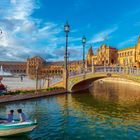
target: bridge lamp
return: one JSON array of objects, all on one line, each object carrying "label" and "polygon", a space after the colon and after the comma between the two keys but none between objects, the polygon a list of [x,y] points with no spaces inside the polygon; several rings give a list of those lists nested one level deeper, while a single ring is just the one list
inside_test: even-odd
[{"label": "bridge lamp", "polygon": [[68,63],[67,65],[68,61],[68,35],[70,28],[69,24],[68,23],[67,21],[66,24],[64,26],[64,31],[66,34],[66,40],[65,53],[64,59],[65,65],[65,86],[67,92],[68,89]]},{"label": "bridge lamp", "polygon": [[69,31],[70,26],[69,25],[67,21],[66,24],[64,26],[64,30],[67,34]]},{"label": "bridge lamp", "polygon": [[82,38],[82,43],[85,44],[86,42],[86,37],[84,35]]},{"label": "bridge lamp", "polygon": [[82,38],[83,50],[83,71],[85,75],[85,50],[86,38],[84,35]]}]

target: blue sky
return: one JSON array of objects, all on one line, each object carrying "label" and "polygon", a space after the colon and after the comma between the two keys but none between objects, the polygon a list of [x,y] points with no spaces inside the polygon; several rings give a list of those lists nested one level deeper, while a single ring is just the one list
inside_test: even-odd
[{"label": "blue sky", "polygon": [[[81,39],[84,34],[87,38],[86,51],[87,51],[91,43],[95,53],[97,49],[101,44],[106,43],[106,44],[119,49],[134,46],[137,42],[138,37],[140,34],[140,0],[75,0],[0,0],[0,27],[3,31],[3,33],[0,37],[0,60],[10,60],[23,61],[27,58],[35,55],[39,55],[48,61],[64,60],[65,35],[63,27],[67,19],[70,25],[69,42],[69,46],[70,60],[75,60],[82,59],[82,48]],[[103,41],[106,36],[108,39],[107,41]]]}]

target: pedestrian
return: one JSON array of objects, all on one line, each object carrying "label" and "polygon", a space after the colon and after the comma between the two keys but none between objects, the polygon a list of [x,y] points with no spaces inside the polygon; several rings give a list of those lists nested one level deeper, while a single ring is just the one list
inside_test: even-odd
[{"label": "pedestrian", "polygon": [[23,76],[21,76],[21,82],[23,82]]}]

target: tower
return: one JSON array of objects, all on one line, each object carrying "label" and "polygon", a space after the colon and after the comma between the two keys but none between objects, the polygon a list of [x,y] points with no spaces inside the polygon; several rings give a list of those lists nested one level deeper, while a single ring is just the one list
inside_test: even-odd
[{"label": "tower", "polygon": [[94,55],[92,47],[92,45],[90,45],[90,47],[88,51],[87,58],[87,65],[90,66],[92,65],[92,58]]}]

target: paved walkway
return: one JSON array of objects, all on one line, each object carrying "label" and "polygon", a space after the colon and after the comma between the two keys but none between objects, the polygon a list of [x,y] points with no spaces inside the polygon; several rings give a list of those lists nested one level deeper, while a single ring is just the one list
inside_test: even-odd
[{"label": "paved walkway", "polygon": [[[27,77],[23,77],[23,81],[22,82],[20,77],[4,77],[2,81],[2,83],[8,87],[8,90],[19,90],[24,89],[22,90],[27,89],[35,89],[36,85],[36,81],[34,80],[32,80]],[[56,83],[62,79],[62,78],[55,77],[51,79],[50,80],[50,86],[54,84],[55,83]],[[46,81],[44,80],[39,80],[38,83],[38,88],[43,88],[45,85]]]},{"label": "paved walkway", "polygon": [[36,84],[35,80],[30,80],[29,78],[25,77],[24,77],[22,82],[20,78],[21,77],[4,77],[2,81],[3,84],[7,86],[8,90],[12,90],[23,89],[35,89],[35,84],[36,86],[35,82]]}]

